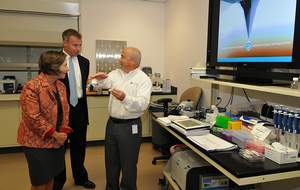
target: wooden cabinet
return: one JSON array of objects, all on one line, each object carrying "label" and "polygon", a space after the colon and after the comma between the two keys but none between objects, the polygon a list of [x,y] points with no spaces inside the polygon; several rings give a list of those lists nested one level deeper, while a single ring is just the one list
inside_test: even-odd
[{"label": "wooden cabinet", "polygon": [[19,101],[17,100],[11,100],[7,101],[0,101],[0,120],[2,131],[1,129],[0,138],[0,148],[5,147],[11,147],[18,146],[17,141],[17,132],[20,120],[20,116]]},{"label": "wooden cabinet", "polygon": [[105,130],[107,121],[109,116],[108,113],[108,105],[109,97],[107,96],[90,96],[87,98],[88,102],[89,120],[89,124],[87,132],[87,140],[89,141],[100,140],[104,140],[105,136]]},{"label": "wooden cabinet", "polygon": [[[21,113],[19,105],[19,95],[6,95],[2,94],[4,95],[0,95],[0,120],[2,131],[0,134],[0,148],[7,147],[12,147],[19,146],[17,143],[17,132],[21,116]],[[109,116],[108,113],[108,106],[109,96],[88,96],[87,101],[88,99],[89,123],[90,123],[87,130],[87,140],[90,141],[100,140],[104,140],[105,134],[106,124]],[[152,134],[150,125],[151,126],[149,113],[147,110],[142,117],[142,122],[143,128],[142,133],[143,137],[148,137]],[[153,101],[165,97],[169,97],[176,101],[176,95],[154,95],[151,97],[151,101]]]}]

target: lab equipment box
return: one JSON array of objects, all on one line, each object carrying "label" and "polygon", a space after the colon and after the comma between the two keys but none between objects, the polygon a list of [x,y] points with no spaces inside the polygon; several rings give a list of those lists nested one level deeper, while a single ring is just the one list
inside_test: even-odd
[{"label": "lab equipment box", "polygon": [[[185,150],[177,152],[172,156],[171,161],[171,176],[172,178],[182,190],[202,190],[210,188],[211,189],[219,188],[223,189],[224,186],[229,185],[229,181],[226,177],[222,175],[212,166],[198,155],[191,150]],[[225,177],[227,180],[226,182]]]},{"label": "lab equipment box", "polygon": [[282,164],[293,163],[297,162],[298,155],[298,151],[290,148],[283,149],[277,148],[273,146],[268,145],[266,146],[265,147],[265,157],[268,158],[273,161],[279,164]]}]

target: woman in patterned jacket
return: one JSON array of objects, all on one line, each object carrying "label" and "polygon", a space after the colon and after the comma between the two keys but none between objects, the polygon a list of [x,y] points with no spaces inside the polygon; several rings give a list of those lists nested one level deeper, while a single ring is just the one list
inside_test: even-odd
[{"label": "woman in patterned jacket", "polygon": [[28,165],[31,184],[31,190],[52,190],[53,182],[53,178],[64,169],[65,162],[64,159],[64,150],[63,146],[68,134],[73,130],[68,126],[69,108],[66,89],[64,85],[59,79],[63,79],[68,71],[67,63],[65,59],[66,57],[63,52],[49,51],[44,53],[40,56],[39,65],[40,72],[38,76],[27,82],[22,91],[20,98],[20,102],[22,113],[22,117],[18,131],[18,142],[23,148]]}]

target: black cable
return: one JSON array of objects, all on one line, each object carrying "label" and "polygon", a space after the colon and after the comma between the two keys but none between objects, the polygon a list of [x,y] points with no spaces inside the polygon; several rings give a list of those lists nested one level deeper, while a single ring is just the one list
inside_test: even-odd
[{"label": "black cable", "polygon": [[244,88],[242,88],[248,102],[251,104],[251,101]]},{"label": "black cable", "polygon": [[231,102],[232,102],[234,90],[233,86],[231,89],[231,95],[226,105],[225,106],[226,109],[230,103]]},{"label": "black cable", "polygon": [[221,97],[217,97],[217,101],[218,101],[216,105],[217,108],[222,101],[222,98]]},{"label": "black cable", "polygon": [[253,111],[257,112],[255,109],[255,107],[252,103],[247,93],[246,94],[246,90],[243,88],[242,88],[246,98],[252,108]]}]

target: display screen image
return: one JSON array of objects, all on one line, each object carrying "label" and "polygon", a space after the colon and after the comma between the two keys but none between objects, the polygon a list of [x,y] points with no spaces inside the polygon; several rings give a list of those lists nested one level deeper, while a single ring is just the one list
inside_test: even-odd
[{"label": "display screen image", "polygon": [[297,0],[220,0],[219,21],[217,56],[217,62],[292,62],[293,54],[293,46],[295,25],[296,9]]}]

